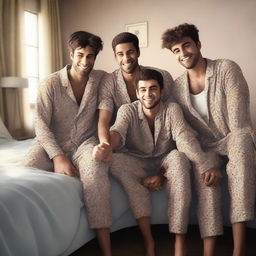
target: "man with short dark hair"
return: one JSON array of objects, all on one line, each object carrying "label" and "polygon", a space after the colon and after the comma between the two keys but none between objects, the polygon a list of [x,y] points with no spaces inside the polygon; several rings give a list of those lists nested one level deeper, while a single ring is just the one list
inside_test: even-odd
[{"label": "man with short dark hair", "polygon": [[[150,229],[150,217],[151,213],[150,194],[148,188],[151,190],[157,190],[162,188],[163,179],[164,175],[168,181],[168,185],[167,189],[169,198],[168,210],[169,226],[169,231],[176,234],[175,247],[175,255],[185,256],[187,251],[185,241],[185,236],[187,229],[191,194],[190,187],[190,165],[188,159],[197,164],[202,173],[214,168],[214,160],[202,151],[193,131],[184,120],[182,111],[176,103],[162,102],[161,98],[163,95],[163,78],[160,72],[150,69],[143,69],[138,75],[136,79],[136,93],[139,100],[129,104],[125,104],[120,107],[118,111],[115,123],[111,128],[111,143],[113,150],[117,150],[113,155],[110,170],[111,174],[119,180],[127,193],[132,211],[142,232],[144,238],[147,255],[154,255],[154,243]],[[98,158],[104,161],[106,156],[99,155]]]},{"label": "man with short dark hair", "polygon": [[[175,80],[175,84],[173,92],[175,98],[182,108],[187,121],[199,134],[199,139],[203,149],[214,153],[219,156],[227,156],[228,158],[226,169],[228,177],[228,184],[231,201],[230,208],[230,220],[232,224],[234,244],[233,256],[238,256],[245,255],[245,222],[254,219],[255,183],[255,134],[252,129],[249,107],[249,92],[247,84],[240,68],[235,62],[225,59],[211,60],[202,57],[201,51],[201,44],[198,34],[198,30],[195,25],[185,23],[166,31],[162,37],[162,44],[163,48],[170,49],[182,66],[186,68],[186,72]],[[205,242],[205,255],[214,255],[215,236],[222,234],[222,225],[220,201],[220,189],[205,186],[203,183],[197,182],[196,187],[198,194],[198,218],[202,236]],[[216,174],[210,173],[203,179],[216,179]],[[199,172],[194,168],[195,176]]]},{"label": "man with short dark hair", "polygon": [[[139,72],[145,68],[137,63],[140,55],[139,42],[137,35],[127,32],[123,32],[114,37],[112,42],[112,46],[117,64],[119,65],[119,69],[108,75],[104,80],[100,88],[99,105],[100,112],[99,113],[99,118],[98,131],[100,143],[96,149],[99,153],[103,147],[107,148],[111,151],[109,132],[109,128],[111,123],[111,118],[113,123],[117,111],[120,106],[126,103],[131,103],[137,99],[135,87],[136,85],[135,80]],[[173,79],[167,71],[161,70],[156,68],[152,68],[159,71],[163,76],[164,83],[163,96],[163,101],[169,100],[170,96],[170,91],[173,83]]]},{"label": "man with short dark hair", "polygon": [[94,146],[98,144],[97,135],[97,128],[98,116],[97,112],[98,100],[98,89],[102,79],[106,72],[93,69],[97,54],[102,50],[102,42],[101,38],[85,31],[78,31],[71,35],[69,41],[69,48],[72,64],[65,67],[59,71],[48,76],[40,85],[36,104],[35,121],[36,143],[29,152],[24,161],[24,165],[71,176],[79,176],[83,184],[84,192],[84,198],[88,220],[90,227],[96,229],[97,236],[107,226],[112,224],[103,217],[111,213],[108,211],[110,187],[108,177],[108,165],[95,161],[92,157],[92,151]]}]

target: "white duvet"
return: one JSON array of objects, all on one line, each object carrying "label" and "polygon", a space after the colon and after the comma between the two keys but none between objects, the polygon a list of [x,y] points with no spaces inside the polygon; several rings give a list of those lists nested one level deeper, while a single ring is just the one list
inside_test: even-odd
[{"label": "white duvet", "polygon": [[[32,168],[22,167],[21,162],[26,152],[33,142],[33,140],[20,141],[0,139],[0,256],[51,256],[68,255],[96,236],[88,226],[82,195],[82,184],[78,179],[59,174],[44,171]],[[129,209],[127,198],[119,184],[111,177],[111,200],[113,221],[112,230],[113,231],[136,224]],[[155,209],[155,223],[166,223],[166,211],[160,207]],[[166,208],[166,201],[163,200],[162,205]]]},{"label": "white duvet", "polygon": [[34,256],[67,255],[94,236],[93,232],[89,229],[86,220],[82,196],[82,187],[80,181],[76,179],[62,175],[31,168],[22,167],[20,163],[26,151],[31,146],[32,140],[23,141],[5,140],[0,140],[0,255],[23,256]]}]

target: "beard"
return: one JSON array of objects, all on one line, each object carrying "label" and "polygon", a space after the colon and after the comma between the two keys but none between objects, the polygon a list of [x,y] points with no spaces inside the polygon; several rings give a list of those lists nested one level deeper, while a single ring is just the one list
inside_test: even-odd
[{"label": "beard", "polygon": [[159,99],[152,104],[153,105],[147,106],[146,105],[143,100],[140,100],[140,101],[144,108],[145,107],[147,109],[152,109],[159,105],[159,104],[161,100],[161,98],[159,98]]},{"label": "beard", "polygon": [[122,63],[121,63],[120,67],[122,71],[123,72],[129,74],[133,74],[138,66],[138,61],[134,61],[131,65],[131,67],[127,69],[127,68],[124,67]]},{"label": "beard", "polygon": [[89,76],[89,75],[93,68],[93,65],[89,65],[85,67],[87,68],[83,69],[82,69],[77,65],[73,65],[74,69],[76,72],[78,74],[85,77]]},{"label": "beard", "polygon": [[193,55],[191,59],[191,62],[187,63],[188,64],[181,62],[183,61],[180,61],[181,65],[187,69],[192,69],[198,64],[200,57],[200,55]]}]

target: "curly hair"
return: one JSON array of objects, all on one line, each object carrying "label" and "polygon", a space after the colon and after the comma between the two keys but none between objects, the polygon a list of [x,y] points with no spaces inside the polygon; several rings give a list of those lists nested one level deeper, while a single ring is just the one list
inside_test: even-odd
[{"label": "curly hair", "polygon": [[78,31],[71,34],[68,43],[68,47],[70,52],[74,53],[75,49],[79,47],[84,48],[88,46],[92,47],[93,48],[95,52],[95,55],[96,57],[99,52],[99,51],[103,49],[103,43],[100,37],[88,32],[84,31]]},{"label": "curly hair", "polygon": [[114,37],[112,41],[112,45],[113,51],[115,51],[115,47],[119,44],[124,43],[132,43],[138,52],[139,52],[139,41],[138,37],[134,34],[127,32],[122,32]]},{"label": "curly hair", "polygon": [[164,32],[161,39],[162,39],[162,48],[166,48],[171,50],[171,47],[178,42],[184,37],[189,37],[197,44],[199,41],[199,35],[198,33],[199,31],[195,25],[186,23],[184,23],[177,26],[173,28],[169,29],[168,29]]},{"label": "curly hair", "polygon": [[161,90],[162,90],[164,86],[163,82],[163,78],[162,74],[158,71],[153,69],[142,69],[138,74],[136,77],[136,89],[138,89],[138,82],[141,81],[156,80],[158,82],[160,89]]}]

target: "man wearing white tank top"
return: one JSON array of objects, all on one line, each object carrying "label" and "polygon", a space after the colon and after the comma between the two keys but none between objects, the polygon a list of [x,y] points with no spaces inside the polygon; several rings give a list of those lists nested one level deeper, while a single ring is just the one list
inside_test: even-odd
[{"label": "man wearing white tank top", "polygon": [[[240,68],[235,62],[225,59],[212,60],[201,57],[201,44],[198,34],[198,30],[195,25],[186,23],[165,31],[162,37],[163,47],[172,51],[181,65],[186,68],[186,72],[176,79],[173,94],[177,101],[181,106],[188,122],[199,134],[198,138],[204,150],[209,151],[219,156],[220,161],[216,161],[216,168],[220,166],[223,155],[228,157],[226,168],[230,198],[230,220],[232,225],[234,245],[233,256],[240,256],[245,255],[245,244],[246,222],[254,219],[255,183],[255,133],[252,128],[249,107],[249,90]],[[223,234],[222,225],[219,180],[221,176],[220,171],[210,171],[200,175],[195,165],[194,171],[196,188],[198,197],[198,216],[201,235],[204,240],[204,255],[214,255],[216,236]]]}]

